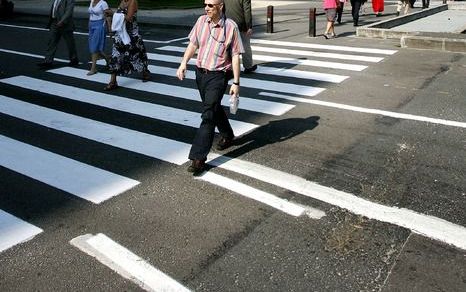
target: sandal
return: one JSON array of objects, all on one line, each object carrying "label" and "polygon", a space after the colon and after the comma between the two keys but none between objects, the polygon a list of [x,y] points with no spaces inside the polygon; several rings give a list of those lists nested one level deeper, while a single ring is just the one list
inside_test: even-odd
[{"label": "sandal", "polygon": [[142,81],[143,82],[147,82],[151,80],[150,72],[149,70],[145,70],[144,72],[143,70]]},{"label": "sandal", "polygon": [[104,86],[104,91],[110,91],[115,89],[118,88],[118,84],[115,82],[110,82],[105,88]]}]

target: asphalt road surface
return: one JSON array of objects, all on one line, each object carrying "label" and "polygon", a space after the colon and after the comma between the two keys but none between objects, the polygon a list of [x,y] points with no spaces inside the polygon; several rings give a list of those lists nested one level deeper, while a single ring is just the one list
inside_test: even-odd
[{"label": "asphalt road surface", "polygon": [[86,23],[78,23],[76,38],[81,63],[77,68],[67,67],[66,47],[61,42],[54,68],[43,72],[35,66],[43,57],[48,36],[44,18],[18,18],[0,25],[0,291],[137,291],[142,290],[253,291],[464,291],[466,286],[466,82],[466,55],[401,49],[393,41],[360,39],[349,36],[329,41],[298,36],[283,37],[260,34],[253,41],[254,58],[260,67],[256,73],[242,76],[240,106],[237,115],[229,115],[237,137],[234,147],[222,152],[212,150],[208,171],[196,179],[187,172],[189,147],[200,121],[200,105],[191,69],[186,81],[180,82],[174,76],[185,46],[187,30],[142,26],[150,61],[152,82],[142,83],[138,74],[119,78],[119,88],[111,92],[102,91],[110,76],[101,63],[98,74],[88,77]]}]

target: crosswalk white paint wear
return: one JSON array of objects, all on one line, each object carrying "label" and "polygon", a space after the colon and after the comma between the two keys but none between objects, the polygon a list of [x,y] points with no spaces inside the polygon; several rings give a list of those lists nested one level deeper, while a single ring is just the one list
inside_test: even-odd
[{"label": "crosswalk white paint wear", "polygon": [[[368,67],[364,65],[355,64],[343,63],[323,61],[303,59],[294,58],[288,57],[276,56],[262,55],[254,53],[253,56],[253,60],[258,61],[272,62],[290,64],[295,65],[299,65],[315,67],[320,67],[330,69],[337,69],[355,71],[362,71]],[[174,46],[165,46],[157,48],[157,50],[167,51],[174,52],[184,52],[186,48]]]},{"label": "crosswalk white paint wear", "polygon": [[[0,80],[0,82],[20,87],[69,99],[87,103],[142,116],[165,121],[173,123],[197,128],[201,121],[200,113],[193,112],[155,104],[139,101],[132,99],[79,88],[33,78],[25,76],[18,76]],[[258,125],[230,119],[231,125],[236,135],[242,135],[258,127]]]},{"label": "crosswalk white paint wear", "polygon": [[[241,87],[260,89],[264,89],[265,88],[269,90],[299,95],[312,97],[317,95],[325,90],[324,88],[306,86],[295,84],[291,85],[286,83],[280,82],[259,80],[245,77],[241,77]],[[177,69],[173,68],[157,66],[150,65],[148,69],[158,74],[169,76],[176,76]],[[186,73],[185,78],[195,80],[195,72],[188,70]],[[233,82],[230,80],[230,84]]]},{"label": "crosswalk white paint wear", "polygon": [[29,240],[38,234],[40,234],[43,230],[14,216],[0,209],[0,252],[4,251],[16,245]]},{"label": "crosswalk white paint wear", "polygon": [[95,258],[100,262],[122,276],[132,281],[138,285],[143,289],[147,291],[158,291],[185,292],[191,291],[169,276],[151,265],[146,261],[104,234],[100,233],[96,235],[88,234],[77,237],[71,240],[70,244],[76,247],[85,253]]},{"label": "crosswalk white paint wear", "polygon": [[94,203],[98,204],[112,197],[120,194],[130,189],[139,184],[139,182],[68,158],[9,138],[0,134],[0,165],[11,170],[39,181]]},{"label": "crosswalk white paint wear", "polygon": [[183,164],[187,161],[190,145],[185,143],[136,131],[69,114],[24,102],[0,95],[0,112],[5,114],[50,128],[109,145],[179,165]]},{"label": "crosswalk white paint wear", "polygon": [[247,161],[221,156],[213,153],[209,155],[207,163],[213,166],[218,167],[244,175],[294,192],[350,211],[359,215],[407,228],[418,234],[437,240],[441,241],[459,248],[466,250],[466,228],[462,226],[452,223],[440,218],[419,213],[405,208],[391,207],[369,201],[351,194],[311,182],[303,178],[261,165]]},{"label": "crosswalk white paint wear", "polygon": [[[200,102],[199,92],[196,89],[155,82],[142,82],[140,80],[124,77],[119,77],[118,82],[119,86],[142,91],[185,99]],[[255,99],[244,96],[242,96],[239,109],[246,110],[279,116],[284,114],[293,108],[294,105]],[[107,84],[110,79],[110,75],[101,73],[90,76],[86,76],[87,71],[85,70],[68,67],[50,70],[48,72],[61,75]],[[222,100],[222,105],[229,106],[229,96],[226,94]]]},{"label": "crosswalk white paint wear", "polygon": [[[315,72],[298,70],[283,67],[261,66],[259,65],[255,73],[258,74],[295,78],[311,80],[328,82],[335,83],[339,83],[349,78],[349,76],[336,74]],[[148,53],[148,57],[150,60],[161,61],[171,63],[180,64],[182,57],[178,56],[154,53]],[[195,65],[196,62],[195,59],[191,59],[188,64]],[[105,65],[105,62],[103,60],[99,60],[99,65]],[[244,74],[241,79],[243,81]],[[287,88],[291,86],[288,84]]]}]

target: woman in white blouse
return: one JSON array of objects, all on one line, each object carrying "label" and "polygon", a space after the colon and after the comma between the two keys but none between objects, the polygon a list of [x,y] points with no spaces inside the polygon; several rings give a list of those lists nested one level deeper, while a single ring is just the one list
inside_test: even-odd
[{"label": "woman in white blouse", "polygon": [[91,55],[92,63],[91,68],[87,75],[92,75],[97,73],[96,63],[99,58],[103,58],[109,63],[109,58],[104,52],[105,45],[106,31],[106,24],[104,12],[109,9],[107,2],[103,0],[91,0],[89,8],[89,48]]}]

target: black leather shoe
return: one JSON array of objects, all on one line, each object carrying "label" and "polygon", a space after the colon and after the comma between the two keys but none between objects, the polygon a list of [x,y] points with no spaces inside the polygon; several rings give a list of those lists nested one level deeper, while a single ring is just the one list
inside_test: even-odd
[{"label": "black leather shoe", "polygon": [[43,61],[43,62],[37,64],[38,67],[42,69],[47,69],[52,67],[52,62],[47,61]]},{"label": "black leather shoe", "polygon": [[217,150],[221,151],[226,149],[232,146],[233,144],[233,138],[226,138],[222,137],[217,144],[216,149]]},{"label": "black leather shoe", "polygon": [[243,72],[246,74],[248,74],[253,73],[256,69],[257,71],[257,64],[254,65],[250,68],[245,68]]},{"label": "black leather shoe", "polygon": [[79,60],[77,59],[73,59],[67,64],[70,66],[75,67],[79,65]]},{"label": "black leather shoe", "polygon": [[193,161],[192,159],[192,164],[188,167],[187,171],[193,173],[193,175],[198,175],[202,173],[204,171],[205,167],[205,160],[201,160],[195,159]]}]

